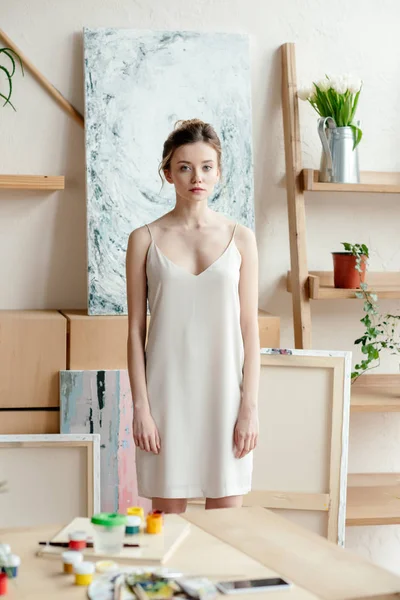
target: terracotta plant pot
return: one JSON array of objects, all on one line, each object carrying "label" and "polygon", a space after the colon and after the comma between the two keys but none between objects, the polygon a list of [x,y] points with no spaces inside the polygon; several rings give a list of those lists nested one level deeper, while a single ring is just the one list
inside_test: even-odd
[{"label": "terracotta plant pot", "polygon": [[362,255],[361,260],[361,266],[362,272],[356,271],[356,257],[350,252],[332,252],[333,259],[334,271],[334,287],[338,288],[355,289],[360,288],[360,283],[364,283],[365,279],[367,261],[366,256]]}]

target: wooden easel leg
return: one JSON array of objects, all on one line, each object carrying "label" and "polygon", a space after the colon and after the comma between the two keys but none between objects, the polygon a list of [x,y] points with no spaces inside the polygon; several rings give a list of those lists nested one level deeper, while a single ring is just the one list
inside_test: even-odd
[{"label": "wooden easel leg", "polygon": [[282,58],[282,100],[286,167],[286,179],[291,265],[291,281],[293,309],[295,349],[310,349],[312,345],[311,338],[311,316],[308,283],[308,272],[306,250],[305,206],[303,188],[300,178],[302,167],[299,117],[296,76],[295,47],[293,43],[288,43],[281,46]]}]

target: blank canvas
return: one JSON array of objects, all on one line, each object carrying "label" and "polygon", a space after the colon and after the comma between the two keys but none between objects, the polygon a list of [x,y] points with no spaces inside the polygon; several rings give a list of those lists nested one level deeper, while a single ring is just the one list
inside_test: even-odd
[{"label": "blank canvas", "polygon": [[[350,393],[350,369],[351,353],[296,350],[282,350],[262,349],[259,394],[260,433],[257,447],[254,452],[254,463],[252,491],[245,500],[246,505],[261,504],[328,538],[328,506],[336,510],[337,532],[335,541],[342,544],[344,540]],[[334,503],[328,496],[336,493]]]},{"label": "blank canvas", "polygon": [[78,516],[87,517],[98,511],[100,506],[99,473],[99,435],[71,436],[56,434],[52,435],[0,435],[0,481],[7,481],[7,491],[0,495],[0,527],[20,527],[39,526],[49,524],[63,524]]}]

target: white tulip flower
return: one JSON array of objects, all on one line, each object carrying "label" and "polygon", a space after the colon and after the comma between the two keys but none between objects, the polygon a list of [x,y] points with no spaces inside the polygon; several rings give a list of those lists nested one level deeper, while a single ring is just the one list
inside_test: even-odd
[{"label": "white tulip flower", "polygon": [[328,78],[324,78],[322,79],[316,83],[317,87],[322,91],[320,92],[325,92],[329,90],[331,87],[331,82]]},{"label": "white tulip flower", "polygon": [[362,80],[359,78],[354,78],[348,82],[348,91],[354,94],[360,91],[362,84]]},{"label": "white tulip flower", "polygon": [[296,92],[300,100],[306,101],[311,97],[313,93],[313,89],[308,87],[303,87],[305,88],[301,88]]},{"label": "white tulip flower", "polygon": [[347,90],[347,80],[342,77],[337,77],[332,80],[331,83],[332,88],[339,94],[344,94]]}]

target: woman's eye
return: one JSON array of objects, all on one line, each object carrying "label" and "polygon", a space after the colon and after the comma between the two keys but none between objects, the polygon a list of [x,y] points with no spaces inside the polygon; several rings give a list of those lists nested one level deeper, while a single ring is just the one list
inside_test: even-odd
[{"label": "woman's eye", "polygon": [[183,170],[187,168],[190,168],[186,165],[185,165],[181,167],[181,170]]},{"label": "woman's eye", "polygon": [[213,168],[209,165],[206,165],[205,167],[206,169],[210,169]]}]

